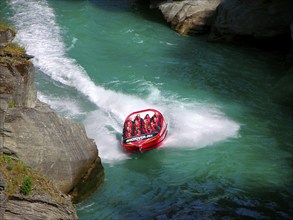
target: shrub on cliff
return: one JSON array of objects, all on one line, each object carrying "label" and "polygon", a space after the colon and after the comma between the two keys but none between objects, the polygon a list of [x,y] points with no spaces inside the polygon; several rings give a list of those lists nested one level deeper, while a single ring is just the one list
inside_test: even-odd
[{"label": "shrub on cliff", "polygon": [[16,57],[21,57],[25,55],[25,49],[19,46],[19,45],[15,43],[11,43],[9,44],[5,47],[0,49],[0,56],[5,57],[3,56]]},{"label": "shrub on cliff", "polygon": [[5,179],[6,185],[6,192],[7,196],[11,196],[15,194],[21,193],[25,195],[35,196],[46,195],[50,197],[53,201],[57,202],[66,203],[66,202],[60,191],[58,191],[52,182],[39,174],[39,172],[28,167],[21,161],[15,159],[11,157],[3,154],[0,158],[0,171]]},{"label": "shrub on cliff", "polygon": [[32,189],[33,182],[32,181],[32,177],[30,176],[26,176],[24,179],[22,184],[20,188],[20,193],[25,194],[23,195],[27,195],[31,193]]}]

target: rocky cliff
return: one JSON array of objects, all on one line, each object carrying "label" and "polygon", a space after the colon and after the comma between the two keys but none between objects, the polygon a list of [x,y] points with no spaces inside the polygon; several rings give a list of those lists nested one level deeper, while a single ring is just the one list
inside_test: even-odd
[{"label": "rocky cliff", "polygon": [[216,16],[216,10],[218,6],[221,2],[221,0],[194,0],[172,1],[164,1],[153,0],[151,3],[151,8],[157,8],[161,11],[165,18],[168,23],[170,23],[171,27],[179,33],[183,35],[188,35],[201,34],[209,32],[214,21]]},{"label": "rocky cliff", "polygon": [[222,40],[229,41],[238,36],[250,36],[257,39],[268,39],[283,35],[290,36],[290,25],[293,20],[293,1],[289,0],[284,0],[280,1],[276,0],[257,0],[253,1],[231,0],[170,0],[151,0],[151,8],[158,8],[162,13],[168,23],[170,23],[171,27],[181,34],[189,35],[201,33],[209,33],[209,40],[216,41]]},{"label": "rocky cliff", "polygon": [[224,0],[219,6],[217,10],[217,15],[215,21],[212,26],[212,30],[210,36],[210,40],[217,40],[222,37],[225,40],[230,40],[238,36],[248,36],[262,40],[275,38],[281,36],[286,36],[290,37],[290,24],[293,19],[293,2],[289,0],[281,0],[283,1],[271,0],[243,1],[238,0]]},{"label": "rocky cliff", "polygon": [[[30,60],[30,56],[26,55],[24,51],[11,43],[15,35],[14,31],[9,28],[0,29],[0,154],[12,155],[19,160],[23,161],[25,165],[38,170],[44,175],[53,181],[54,185],[64,194],[72,193],[77,200],[84,197],[92,191],[96,190],[103,179],[103,168],[98,153],[97,147],[93,140],[88,138],[85,131],[84,126],[76,122],[68,120],[59,116],[47,105],[38,100],[34,83],[34,67]],[[71,202],[66,204],[51,201],[47,196],[35,198],[24,196],[16,195],[5,197],[5,185],[0,186],[0,218],[9,219],[76,219],[76,212]],[[1,183],[5,182],[0,174]]]}]

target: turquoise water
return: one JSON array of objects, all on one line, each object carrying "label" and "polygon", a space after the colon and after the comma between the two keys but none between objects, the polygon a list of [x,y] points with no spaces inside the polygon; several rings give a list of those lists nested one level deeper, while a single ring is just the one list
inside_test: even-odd
[{"label": "turquoise water", "polygon": [[[80,122],[85,125],[88,135],[96,141],[105,171],[105,180],[98,191],[88,199],[77,205],[79,219],[283,219],[290,219],[292,212],[292,146],[293,120],[289,110],[279,105],[271,98],[274,84],[285,67],[277,55],[253,48],[207,43],[204,37],[182,37],[175,33],[157,16],[133,0],[102,1],[34,0],[11,0],[10,3],[0,3],[6,17],[18,28],[17,41],[26,48],[28,54],[36,56],[33,60],[36,67],[36,81],[39,99],[50,104],[57,112],[66,117]],[[143,154],[129,155],[121,150],[120,139],[123,121],[128,114],[134,111],[151,107],[162,111],[169,124],[169,131],[165,143],[161,148]]]}]

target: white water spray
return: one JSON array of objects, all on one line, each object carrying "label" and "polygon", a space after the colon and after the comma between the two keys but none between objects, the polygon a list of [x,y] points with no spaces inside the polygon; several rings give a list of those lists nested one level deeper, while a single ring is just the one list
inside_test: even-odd
[{"label": "white water spray", "polygon": [[[131,112],[147,108],[155,108],[161,111],[165,116],[169,124],[169,132],[164,147],[179,147],[200,148],[236,135],[240,125],[227,118],[214,108],[191,102],[190,103],[162,96],[159,89],[155,87],[147,99],[143,100],[137,96],[125,94],[106,89],[95,84],[88,76],[84,68],[79,65],[77,61],[67,56],[66,52],[67,50],[63,42],[60,28],[57,23],[54,11],[46,1],[30,0],[12,0],[10,3],[15,15],[11,18],[18,31],[16,40],[27,49],[27,53],[34,56],[33,62],[35,66],[54,80],[66,85],[74,88],[84,95],[99,108],[96,111],[89,113],[86,120],[84,122],[88,135],[96,140],[100,155],[104,162],[124,159],[128,157],[122,150],[120,144],[120,137],[124,118]],[[66,108],[73,107],[62,100],[58,103],[58,98],[40,96],[58,110],[59,104]],[[72,106],[76,109],[79,107]]]}]

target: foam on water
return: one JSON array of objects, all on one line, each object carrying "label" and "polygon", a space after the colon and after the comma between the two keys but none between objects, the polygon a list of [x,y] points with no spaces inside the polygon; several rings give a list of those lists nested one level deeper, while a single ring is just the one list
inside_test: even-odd
[{"label": "foam on water", "polygon": [[[165,116],[169,124],[169,132],[166,140],[165,147],[185,147],[196,149],[230,137],[235,137],[239,128],[237,123],[229,119],[214,107],[201,104],[191,101],[181,100],[175,97],[164,97],[156,86],[152,85],[149,95],[146,99],[142,99],[134,95],[130,95],[106,89],[94,83],[89,77],[83,67],[78,64],[77,61],[67,56],[66,51],[68,49],[63,42],[60,28],[56,22],[55,14],[46,1],[30,0],[12,0],[10,4],[15,14],[11,19],[18,30],[16,40],[27,49],[27,53],[34,56],[33,62],[35,66],[54,80],[74,88],[86,96],[92,102],[97,105],[97,110],[89,113],[84,122],[88,135],[96,140],[100,155],[104,162],[117,161],[128,157],[121,149],[120,140],[122,125],[125,117],[130,113],[137,110],[148,108],[155,108],[161,111]],[[59,111],[67,111],[59,108],[76,109],[76,113],[74,110],[67,110],[71,114],[81,114],[77,106],[71,101],[66,102],[55,97],[45,96],[39,93],[39,98],[46,102]],[[148,83],[143,80],[142,83]]]},{"label": "foam on water", "polygon": [[78,118],[87,113],[82,111],[78,103],[70,98],[64,97],[57,97],[50,95],[46,95],[41,92],[38,92],[38,99],[43,102],[48,104],[54,109],[59,112],[60,112],[67,118],[73,119]]}]

